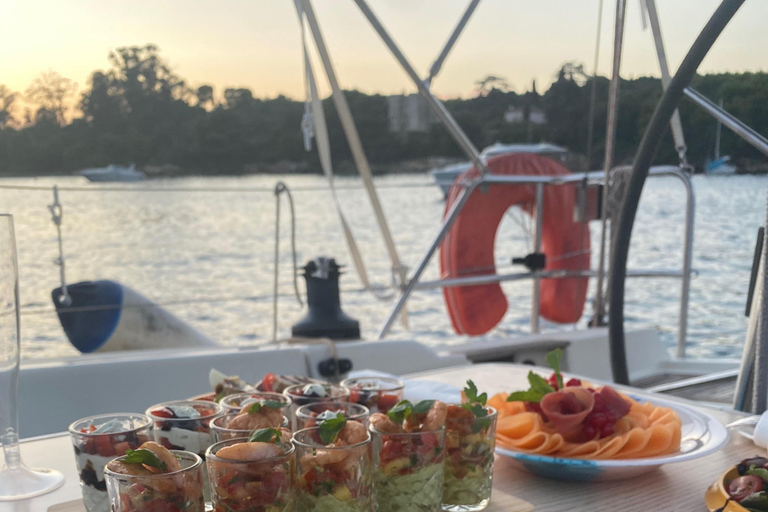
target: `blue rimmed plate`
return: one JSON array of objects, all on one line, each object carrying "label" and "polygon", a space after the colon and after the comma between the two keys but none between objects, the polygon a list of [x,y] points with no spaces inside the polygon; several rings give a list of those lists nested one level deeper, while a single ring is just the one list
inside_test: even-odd
[{"label": "blue rimmed plate", "polygon": [[682,426],[680,451],[662,456],[636,459],[594,460],[555,457],[525,453],[496,446],[496,453],[510,458],[520,467],[537,475],[555,479],[587,481],[600,480],[617,480],[634,477],[652,470],[662,465],[692,460],[716,452],[726,444],[729,438],[728,431],[721,423],[709,415],[682,404],[654,397],[652,400],[629,394],[632,398],[641,403],[649,402],[655,405],[672,409],[680,416]]}]

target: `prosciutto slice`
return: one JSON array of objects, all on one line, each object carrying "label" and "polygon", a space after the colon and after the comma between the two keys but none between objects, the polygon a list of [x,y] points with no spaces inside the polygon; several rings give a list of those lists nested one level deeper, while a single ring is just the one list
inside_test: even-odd
[{"label": "prosciutto slice", "polygon": [[620,394],[610,387],[604,386],[599,392],[605,404],[607,411],[613,415],[618,420],[627,414],[631,408],[631,404],[620,395]]},{"label": "prosciutto slice", "polygon": [[543,413],[550,422],[554,425],[558,432],[566,438],[576,435],[580,432],[582,423],[592,410],[594,406],[594,398],[589,391],[581,387],[567,387],[560,391],[549,393],[542,398],[540,405]]}]

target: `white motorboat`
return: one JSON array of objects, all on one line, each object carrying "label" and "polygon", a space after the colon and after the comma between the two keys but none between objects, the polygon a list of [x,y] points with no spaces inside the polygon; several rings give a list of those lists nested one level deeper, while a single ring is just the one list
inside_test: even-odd
[{"label": "white motorboat", "polygon": [[134,182],[143,181],[147,179],[146,173],[136,169],[135,165],[126,166],[112,165],[112,164],[102,168],[93,168],[82,170],[79,174],[85,177],[92,182]]},{"label": "white motorboat", "polygon": [[[525,153],[536,154],[546,156],[564,164],[568,151],[566,148],[549,143],[525,144],[505,144],[498,142],[483,149],[480,155],[484,161],[498,156],[515,153]],[[457,176],[472,167],[472,163],[468,161],[452,164],[446,166],[432,169],[430,173],[435,182],[445,195],[449,193],[450,188]]]},{"label": "white motorboat", "polygon": [[[714,158],[706,162],[704,170],[705,174],[710,175],[732,175],[737,173],[737,167],[731,163],[731,157],[727,155],[721,156],[720,151],[722,127],[722,123],[718,120],[716,128],[716,131],[714,147]],[[723,103],[721,98],[719,105],[722,109]]]}]

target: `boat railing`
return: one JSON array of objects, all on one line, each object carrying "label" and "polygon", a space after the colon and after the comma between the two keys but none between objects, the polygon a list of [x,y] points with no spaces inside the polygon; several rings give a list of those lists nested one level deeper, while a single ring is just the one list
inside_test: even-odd
[{"label": "boat railing", "polygon": [[[438,233],[422,257],[409,280],[404,284],[394,305],[378,332],[379,340],[386,337],[413,291],[446,287],[471,286],[529,279],[533,280],[530,331],[537,334],[540,329],[539,300],[541,279],[556,279],[580,277],[597,277],[600,270],[541,270],[526,272],[478,275],[425,281],[421,281],[421,277],[444,239],[458,218],[469,197],[479,188],[497,185],[534,185],[535,191],[533,236],[535,253],[542,252],[542,223],[544,208],[544,187],[549,186],[565,186],[604,185],[604,175],[602,171],[556,176],[502,176],[485,174],[471,180],[458,183],[463,189],[446,215]],[[690,175],[678,166],[659,166],[651,169],[650,175],[654,177],[674,177],[683,184],[686,200],[685,210],[683,260],[680,270],[670,269],[639,269],[628,272],[628,278],[681,278],[681,286],[676,352],[677,357],[685,357],[685,344],[687,328],[694,228],[695,198]]]}]

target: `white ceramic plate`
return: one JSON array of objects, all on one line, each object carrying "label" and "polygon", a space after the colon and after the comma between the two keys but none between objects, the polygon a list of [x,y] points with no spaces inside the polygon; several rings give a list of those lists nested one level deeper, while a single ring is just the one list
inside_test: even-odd
[{"label": "white ceramic plate", "polygon": [[561,480],[616,480],[630,478],[650,471],[662,465],[692,460],[716,452],[726,444],[729,438],[728,432],[722,424],[707,414],[676,402],[655,398],[649,400],[644,397],[627,394],[640,403],[648,402],[673,409],[680,417],[682,424],[682,433],[680,450],[676,453],[657,457],[617,460],[591,460],[556,457],[524,453],[496,446],[496,453],[512,458],[519,467],[538,475]]}]

